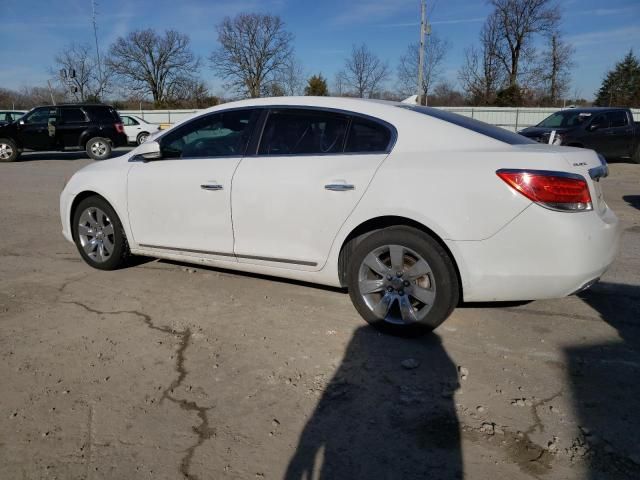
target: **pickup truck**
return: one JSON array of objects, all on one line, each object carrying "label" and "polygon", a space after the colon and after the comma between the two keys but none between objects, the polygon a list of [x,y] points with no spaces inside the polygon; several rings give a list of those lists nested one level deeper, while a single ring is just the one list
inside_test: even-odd
[{"label": "pickup truck", "polygon": [[127,145],[127,138],[121,118],[112,106],[100,104],[71,104],[65,105],[36,107],[17,120],[0,127],[0,162],[16,161],[23,150],[43,151],[63,151],[69,149],[84,149],[92,159],[101,160],[108,158],[115,147]]},{"label": "pickup truck", "polygon": [[556,112],[535,126],[526,128],[517,133],[542,143],[549,143],[549,139],[553,134],[552,144],[587,148],[595,150],[607,159],[630,158],[636,163],[640,163],[640,122],[634,122],[631,111],[625,108],[592,107],[594,108],[570,108]]}]

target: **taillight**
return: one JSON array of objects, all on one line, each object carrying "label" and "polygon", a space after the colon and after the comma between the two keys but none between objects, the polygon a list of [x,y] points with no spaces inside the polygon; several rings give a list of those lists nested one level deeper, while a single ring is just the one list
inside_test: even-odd
[{"label": "taillight", "polygon": [[561,172],[534,170],[501,169],[496,172],[499,177],[514,189],[526,197],[542,206],[553,210],[573,212],[588,211],[593,209],[589,188],[585,178],[579,175]]},{"label": "taillight", "polygon": [[120,133],[124,133],[124,127],[123,123],[115,123],[114,126],[117,132]]}]

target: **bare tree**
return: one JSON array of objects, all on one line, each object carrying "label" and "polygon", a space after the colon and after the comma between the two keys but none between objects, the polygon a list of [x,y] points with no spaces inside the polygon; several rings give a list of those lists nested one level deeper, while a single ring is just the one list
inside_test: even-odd
[{"label": "bare tree", "polygon": [[173,30],[166,30],[162,36],[151,29],[132,31],[125,37],[119,37],[111,47],[107,64],[112,68],[114,73],[121,78],[129,89],[133,92],[151,95],[155,103],[168,102],[172,93],[179,89],[181,84],[192,79],[199,67],[199,60],[190,49],[190,40],[188,36]]},{"label": "bare tree", "polygon": [[256,14],[240,14],[232,19],[227,16],[217,28],[220,47],[209,56],[212,68],[228,82],[228,87],[235,89],[239,93],[254,98],[258,97],[269,89],[269,84],[274,82],[277,76],[286,71],[293,53],[292,41],[294,36],[285,29],[285,25],[279,16]]},{"label": "bare tree", "polygon": [[275,80],[283,91],[285,95],[293,96],[294,95],[301,95],[303,91],[305,83],[304,74],[304,70],[301,63],[293,54],[286,62],[283,68],[274,76]]},{"label": "bare tree", "polygon": [[498,90],[503,84],[505,80],[504,70],[498,56],[498,50],[500,46],[500,39],[495,16],[490,16],[485,23],[480,33],[480,49],[473,46],[465,50],[465,61],[458,73],[458,78],[469,98],[475,104],[487,104],[492,103]]},{"label": "bare tree", "polygon": [[418,93],[426,99],[434,83],[440,78],[442,71],[442,64],[450,47],[449,42],[440,38],[434,34],[430,34],[425,43],[422,83],[420,92],[416,92],[419,66],[419,53],[420,48],[419,43],[413,43],[408,46],[405,54],[400,59],[397,71],[399,89],[406,96]]},{"label": "bare tree", "polygon": [[334,79],[333,86],[332,95],[337,96],[342,96],[346,94],[347,85],[346,75],[344,71],[340,71],[335,74]]},{"label": "bare tree", "polygon": [[509,87],[517,86],[521,69],[521,61],[526,53],[531,57],[532,51],[532,42],[534,35],[547,33],[556,28],[560,18],[560,10],[553,4],[553,0],[490,0],[490,4],[495,8],[487,22],[494,22],[497,27],[499,42],[496,54],[507,73],[507,83]]},{"label": "bare tree", "polygon": [[76,101],[98,100],[108,91],[111,77],[111,71],[106,65],[102,65],[102,76],[96,58],[92,52],[91,46],[86,43],[71,43],[61,50],[54,59],[54,65],[49,72],[55,77],[63,90],[67,90]]},{"label": "bare tree", "polygon": [[564,41],[561,35],[558,31],[553,31],[548,37],[548,44],[544,54],[540,58],[541,63],[540,68],[548,102],[555,106],[558,101],[568,93],[570,85],[570,72],[574,65],[573,58],[575,51],[574,47]]},{"label": "bare tree", "polygon": [[380,59],[363,44],[359,46],[353,46],[351,56],[346,59],[343,77],[345,84],[353,89],[358,97],[363,98],[366,96],[370,97],[380,88],[382,84],[389,76],[389,68],[387,64]]}]

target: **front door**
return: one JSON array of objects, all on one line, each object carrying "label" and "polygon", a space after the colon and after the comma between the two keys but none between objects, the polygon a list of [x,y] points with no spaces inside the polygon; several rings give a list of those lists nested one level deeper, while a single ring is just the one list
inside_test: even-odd
[{"label": "front door", "polygon": [[260,263],[287,268],[315,270],[323,267],[337,232],[353,210],[369,184],[377,168],[386,157],[392,134],[388,127],[372,121],[324,110],[283,109],[270,112],[265,125],[257,155],[248,156],[243,159],[234,177],[232,197],[235,241],[235,252],[239,262]]},{"label": "front door", "polygon": [[162,159],[136,162],[128,174],[128,213],[134,240],[143,247],[162,249],[235,260],[233,254],[233,234],[231,218],[231,180],[245,150],[257,114],[255,110],[243,109],[210,114],[199,117],[164,135],[160,140]]},{"label": "front door", "polygon": [[56,144],[56,139],[55,135],[56,129],[57,111],[56,107],[41,107],[35,109],[23,117],[17,126],[21,143],[24,148],[35,150],[44,150],[53,149]]}]

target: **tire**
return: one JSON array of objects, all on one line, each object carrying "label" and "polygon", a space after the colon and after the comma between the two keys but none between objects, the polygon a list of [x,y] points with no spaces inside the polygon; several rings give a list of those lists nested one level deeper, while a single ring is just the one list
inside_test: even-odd
[{"label": "tire", "polygon": [[102,270],[113,270],[125,267],[131,254],[121,221],[109,203],[99,196],[91,196],[81,201],[73,212],[72,235],[79,252],[86,263],[94,268]]},{"label": "tire", "polygon": [[101,137],[94,137],[89,140],[86,145],[86,151],[90,158],[97,160],[104,160],[108,158],[111,154],[112,148],[111,143],[108,139]]},{"label": "tire", "polygon": [[16,144],[12,139],[6,138],[0,138],[0,162],[12,162],[17,160],[20,155],[20,152]]},{"label": "tire", "polygon": [[136,139],[137,146],[143,143],[144,143],[149,136],[149,133],[147,132],[142,132],[140,133],[139,133]]},{"label": "tire", "polygon": [[[365,238],[355,246],[347,267],[347,284],[352,302],[360,315],[371,325],[387,333],[404,336],[417,336],[430,332],[445,321],[459,302],[459,281],[453,262],[443,247],[428,234],[410,227],[398,226],[376,231]],[[394,263],[390,262],[392,250],[394,254]]]}]

